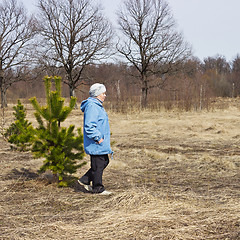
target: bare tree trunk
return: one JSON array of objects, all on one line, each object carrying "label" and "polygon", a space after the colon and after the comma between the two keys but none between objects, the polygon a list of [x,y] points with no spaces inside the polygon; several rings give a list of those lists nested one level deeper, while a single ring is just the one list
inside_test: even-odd
[{"label": "bare tree trunk", "polygon": [[7,102],[6,89],[5,90],[3,86],[1,86],[1,108],[3,108],[7,107]]},{"label": "bare tree trunk", "polygon": [[76,97],[75,90],[73,87],[70,87],[70,97]]},{"label": "bare tree trunk", "polygon": [[232,83],[232,98],[236,97],[235,96],[235,85],[236,84]]},{"label": "bare tree trunk", "polygon": [[117,93],[117,101],[119,101],[121,96],[120,84],[120,80],[118,79],[116,83]]},{"label": "bare tree trunk", "polygon": [[3,73],[2,64],[2,60],[0,60],[0,81],[1,97],[1,108],[3,108],[7,107],[6,91],[6,89],[4,89],[3,82]]},{"label": "bare tree trunk", "polygon": [[117,109],[119,109],[120,105],[121,92],[120,87],[120,79],[118,79],[115,84],[117,92]]},{"label": "bare tree trunk", "polygon": [[202,110],[203,94],[203,87],[201,84],[200,91],[200,104],[199,109]]},{"label": "bare tree trunk", "polygon": [[142,86],[142,104],[141,104],[142,106],[140,107],[145,108],[147,107],[148,93],[148,88],[149,90],[148,84],[147,77],[144,73],[140,74],[143,76],[141,76]]},{"label": "bare tree trunk", "polygon": [[[75,89],[74,86],[69,86],[70,95],[70,99],[72,97],[76,97]],[[77,107],[77,101],[74,108],[77,109],[78,105]]]},{"label": "bare tree trunk", "polygon": [[142,90],[142,96],[141,100],[142,98],[141,106],[142,108],[146,108],[147,106],[148,91],[148,88],[147,87],[143,87]]}]

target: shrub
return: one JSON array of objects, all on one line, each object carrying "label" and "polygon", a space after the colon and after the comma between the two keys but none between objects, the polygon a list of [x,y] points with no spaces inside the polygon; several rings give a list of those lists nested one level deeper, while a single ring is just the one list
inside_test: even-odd
[{"label": "shrub", "polygon": [[12,107],[15,111],[14,115],[16,120],[15,122],[11,124],[4,134],[4,135],[10,143],[12,143],[16,145],[18,150],[23,151],[29,150],[34,140],[35,136],[35,131],[32,125],[32,123],[25,119],[26,117],[26,110],[22,104],[20,100],[18,100],[18,102],[17,106]]},{"label": "shrub", "polygon": [[[34,142],[32,149],[35,157],[43,157],[45,158],[43,166],[39,170],[43,172],[49,169],[58,176],[59,186],[67,186],[68,184],[67,178],[68,174],[72,174],[76,172],[76,170],[85,164],[85,162],[78,164],[76,160],[82,160],[84,155],[83,144],[83,136],[79,127],[77,130],[77,136],[75,136],[74,131],[75,126],[71,125],[67,128],[61,127],[61,123],[66,120],[76,104],[76,98],[72,97],[68,106],[64,106],[65,99],[61,97],[61,77],[45,77],[44,81],[45,85],[47,105],[42,107],[38,104],[36,97],[30,99],[31,102],[36,111],[35,116],[39,125],[36,132],[37,137]],[[51,90],[52,79],[55,83],[56,92]]]}]

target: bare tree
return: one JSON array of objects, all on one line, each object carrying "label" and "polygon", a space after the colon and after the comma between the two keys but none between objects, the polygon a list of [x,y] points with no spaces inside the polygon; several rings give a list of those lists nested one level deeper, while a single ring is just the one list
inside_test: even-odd
[{"label": "bare tree", "polygon": [[[137,77],[141,86],[142,96],[142,106],[146,108],[149,89],[155,87],[162,87],[166,79],[164,75],[168,73],[180,63],[190,55],[190,49],[183,39],[181,35],[176,31],[175,22],[170,11],[168,4],[163,0],[125,0],[123,6],[118,12],[118,24],[123,35],[117,46],[119,53],[125,57],[135,68],[137,72]],[[156,78],[152,76],[159,76]]]},{"label": "bare tree", "polygon": [[43,38],[42,40],[41,51],[43,54],[42,60],[48,67],[55,66],[58,68],[63,68],[66,76],[62,81],[69,86],[71,96],[75,96],[75,90],[86,78],[83,76],[86,66],[109,56],[110,43],[112,35],[111,26],[102,15],[100,6],[93,5],[91,0],[39,0],[38,4],[40,11],[39,19],[40,27],[40,31]]},{"label": "bare tree", "polygon": [[23,72],[27,70],[27,65],[31,56],[31,42],[35,33],[35,22],[33,18],[34,17],[28,18],[25,10],[22,4],[18,4],[16,0],[4,0],[0,5],[0,77],[1,99],[1,106],[2,108],[7,106],[7,102],[6,93],[8,88],[15,82],[20,81],[24,79]]},{"label": "bare tree", "polygon": [[231,73],[232,77],[231,77],[232,79],[232,96],[237,97],[235,96],[240,96],[240,56],[238,55],[233,59],[232,66],[232,75]]},{"label": "bare tree", "polygon": [[203,67],[204,71],[210,70],[214,70],[219,74],[229,74],[231,69],[230,68],[230,64],[229,64],[224,56],[217,55],[216,57],[208,57],[204,59],[204,62]]}]

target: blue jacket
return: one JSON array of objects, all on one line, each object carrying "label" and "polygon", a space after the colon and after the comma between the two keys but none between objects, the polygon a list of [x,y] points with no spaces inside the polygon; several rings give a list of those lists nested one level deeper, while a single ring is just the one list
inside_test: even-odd
[{"label": "blue jacket", "polygon": [[[113,153],[110,146],[110,128],[108,118],[108,116],[103,107],[101,102],[98,99],[90,97],[88,99],[83,101],[81,104],[81,109],[83,113],[84,111],[84,126],[83,124],[84,132],[83,130],[84,136],[84,149],[87,154],[92,155],[100,155],[109,154]],[[98,142],[102,137],[103,141],[103,142],[99,144]]]}]

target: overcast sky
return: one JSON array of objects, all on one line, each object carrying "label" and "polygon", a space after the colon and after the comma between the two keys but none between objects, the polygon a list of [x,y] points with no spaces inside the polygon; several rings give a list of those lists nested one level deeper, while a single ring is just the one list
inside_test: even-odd
[{"label": "overcast sky", "polygon": [[[240,51],[240,16],[239,12],[240,8],[240,0],[168,0],[171,10],[172,8],[173,15],[178,25],[178,28],[182,33],[185,38],[192,46],[193,54],[201,60],[207,57],[214,57],[218,54],[225,57],[229,61],[233,60]],[[110,18],[113,23],[115,23],[115,12],[118,6],[124,0],[97,0],[101,2],[105,10],[107,17]],[[25,6],[32,11],[34,11],[34,4],[36,4],[37,0],[22,0]]]}]

